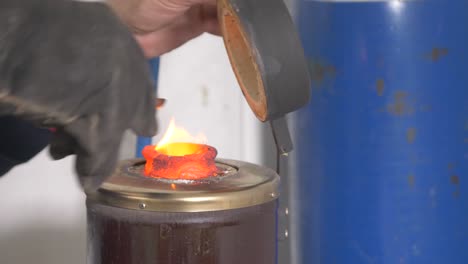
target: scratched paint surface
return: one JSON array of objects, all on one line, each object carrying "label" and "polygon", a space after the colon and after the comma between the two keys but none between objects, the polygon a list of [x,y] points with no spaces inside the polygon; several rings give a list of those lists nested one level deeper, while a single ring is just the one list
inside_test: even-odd
[{"label": "scratched paint surface", "polygon": [[300,199],[301,263],[327,264],[356,263],[438,263],[465,264],[468,258],[468,29],[468,1],[398,1],[363,3],[332,3],[303,0],[298,3],[298,21],[310,67],[312,79],[312,100],[310,105],[295,116],[293,128],[298,159],[294,169],[299,177]]}]

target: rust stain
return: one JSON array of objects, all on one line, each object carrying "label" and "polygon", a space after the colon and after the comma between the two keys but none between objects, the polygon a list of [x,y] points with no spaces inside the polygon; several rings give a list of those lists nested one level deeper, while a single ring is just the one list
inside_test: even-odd
[{"label": "rust stain", "polygon": [[376,87],[378,96],[383,96],[385,88],[384,80],[382,79],[378,79],[376,82]]},{"label": "rust stain", "polygon": [[408,178],[408,185],[411,187],[413,187],[415,183],[415,176],[413,175],[409,175]]},{"label": "rust stain", "polygon": [[429,58],[434,62],[438,61],[439,60],[443,57],[447,55],[448,54],[448,50],[449,49],[445,48],[436,47],[432,49],[431,52],[428,53],[427,56]]},{"label": "rust stain", "polygon": [[468,144],[468,138],[464,138],[464,143],[467,144]]},{"label": "rust stain", "polygon": [[456,175],[452,175],[451,177],[450,175],[450,180],[451,184],[455,185],[456,186],[455,188],[455,192],[454,190],[453,195],[456,199],[457,198],[460,196],[460,178]]},{"label": "rust stain", "polygon": [[324,63],[320,63],[314,60],[309,60],[309,67],[311,80],[314,81],[321,83],[327,77],[335,77],[337,72],[335,67],[331,65],[325,65]]},{"label": "rust stain", "polygon": [[450,178],[450,182],[455,185],[459,185],[460,181],[458,176],[456,175],[452,175]]},{"label": "rust stain", "polygon": [[387,106],[387,112],[396,116],[410,115],[414,113],[414,109],[408,102],[408,93],[404,91],[395,91],[394,94],[394,102],[388,105]]},{"label": "rust stain", "polygon": [[410,144],[414,143],[414,142],[416,138],[416,128],[410,127],[412,128],[408,128],[406,138],[408,143]]}]

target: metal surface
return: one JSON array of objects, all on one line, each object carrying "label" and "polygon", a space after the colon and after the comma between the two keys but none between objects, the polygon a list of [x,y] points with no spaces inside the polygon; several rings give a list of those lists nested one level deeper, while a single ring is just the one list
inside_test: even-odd
[{"label": "metal surface", "polygon": [[238,264],[242,263],[251,264],[276,264],[276,218],[277,208],[276,201],[271,201],[267,203],[246,208],[223,211],[219,211],[192,213],[173,213],[126,209],[111,207],[93,203],[88,203],[88,264],[95,264]]},{"label": "metal surface", "polygon": [[291,194],[290,190],[291,186],[290,184],[292,179],[286,169],[288,165],[288,160],[284,156],[279,159],[281,169],[280,173],[281,179],[280,194],[278,202],[278,263],[283,264],[292,264],[291,261],[293,257],[291,253],[292,253],[291,248],[294,244],[290,243],[296,239],[293,228],[295,228],[294,223],[291,223],[292,206],[291,201]]},{"label": "metal surface", "polygon": [[[282,155],[279,160],[280,164],[277,164],[278,161],[277,150],[273,136],[271,132],[271,127],[266,124],[262,128],[262,142],[263,152],[261,164],[263,166],[272,168],[276,167],[280,168],[279,173],[281,180],[278,202],[278,263],[283,264],[293,264],[297,256],[296,252],[298,239],[297,233],[298,225],[296,219],[297,212],[296,208],[297,204],[295,186],[294,186],[297,182],[289,171],[290,161],[294,159],[296,152],[293,152],[287,156]],[[287,237],[284,235],[288,233]]]},{"label": "metal surface", "polygon": [[468,228],[468,178],[468,76],[467,72],[468,52],[468,1],[403,1],[344,3],[302,0],[298,7],[300,29],[312,77],[312,100],[309,106],[295,116],[293,139],[297,147],[296,174],[299,179],[300,201],[301,263],[329,264],[336,263],[410,263],[415,264],[440,263],[463,264],[467,262]]},{"label": "metal surface", "polygon": [[218,0],[218,16],[224,41],[232,67],[245,97],[249,105],[260,121],[277,120],[277,125],[272,125],[272,129],[276,135],[278,149],[289,152],[292,148],[289,132],[284,119],[286,114],[295,111],[308,103],[310,95],[310,81],[304,54],[298,35],[287,8],[282,0]]},{"label": "metal surface", "polygon": [[293,146],[290,134],[288,128],[286,119],[284,118],[285,117],[274,120],[273,119],[270,123],[273,134],[274,139],[277,147],[277,152],[282,155],[285,155],[291,151],[292,151],[293,147]]},{"label": "metal surface", "polygon": [[246,98],[252,109],[259,119],[263,121],[279,118],[290,112],[295,111],[309,102],[309,76],[302,46],[286,5],[282,0],[218,0],[220,23],[226,48],[234,71]]},{"label": "metal surface", "polygon": [[243,162],[224,160],[218,160],[217,165],[226,172],[221,176],[200,180],[189,181],[147,178],[141,175],[143,162],[139,159],[122,162],[117,172],[103,186],[99,193],[88,194],[87,204],[88,214],[88,264],[126,264],[130,263],[147,264],[234,264],[243,263],[272,264],[277,263],[277,220],[279,176],[271,170]]},{"label": "metal surface", "polygon": [[200,212],[233,209],[247,207],[265,203],[275,200],[278,196],[279,176],[272,170],[244,162],[228,160],[217,160],[217,165],[227,173],[221,176],[210,179],[193,181],[173,181],[143,177],[142,172],[145,160],[130,160],[122,162],[115,173],[103,185],[101,189],[97,192],[87,194],[89,200],[112,206],[124,208],[151,211],[174,212]]}]

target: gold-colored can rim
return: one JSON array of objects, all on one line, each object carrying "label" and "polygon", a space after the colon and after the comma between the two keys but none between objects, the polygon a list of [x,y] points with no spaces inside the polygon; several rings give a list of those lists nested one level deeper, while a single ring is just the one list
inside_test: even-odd
[{"label": "gold-colored can rim", "polygon": [[99,190],[87,194],[87,203],[98,203],[110,206],[129,209],[164,212],[203,212],[235,209],[248,207],[266,203],[277,199],[280,181],[280,177],[273,170],[246,162],[218,159],[216,164],[223,173],[218,176],[200,180],[173,180],[149,178],[143,175],[144,160],[134,159],[121,162],[113,175],[107,179]]}]

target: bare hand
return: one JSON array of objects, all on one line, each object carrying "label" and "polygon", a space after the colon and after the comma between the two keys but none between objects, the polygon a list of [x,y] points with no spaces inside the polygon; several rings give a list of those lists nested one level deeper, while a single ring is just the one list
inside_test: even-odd
[{"label": "bare hand", "polygon": [[155,57],[174,49],[205,32],[219,35],[219,28],[217,20],[216,0],[108,0],[108,3],[132,31],[147,57]]}]

